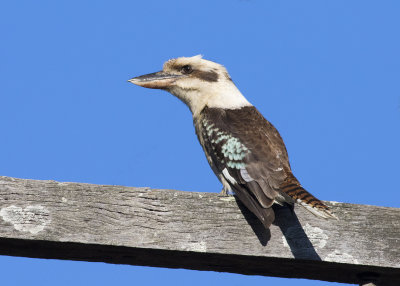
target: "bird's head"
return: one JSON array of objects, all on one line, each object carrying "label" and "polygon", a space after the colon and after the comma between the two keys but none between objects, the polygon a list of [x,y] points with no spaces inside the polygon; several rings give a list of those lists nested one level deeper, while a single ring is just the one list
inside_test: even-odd
[{"label": "bird's head", "polygon": [[130,82],[142,87],[165,90],[171,93],[183,101],[191,110],[194,117],[206,106],[211,107],[233,109],[242,107],[250,104],[243,96],[233,83],[227,71],[222,65],[204,59],[199,55],[192,57],[184,57],[168,60],[164,65],[162,71],[144,75],[130,79]]}]

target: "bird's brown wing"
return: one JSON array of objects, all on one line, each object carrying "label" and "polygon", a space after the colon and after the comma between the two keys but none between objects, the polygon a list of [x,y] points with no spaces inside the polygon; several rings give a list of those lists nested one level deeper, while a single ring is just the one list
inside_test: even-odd
[{"label": "bird's brown wing", "polygon": [[268,219],[272,218],[270,206],[275,202],[281,203],[285,202],[291,204],[297,202],[314,214],[324,218],[336,218],[326,205],[305,190],[291,172],[288,156],[283,140],[275,127],[260,114],[255,107],[250,106],[239,109],[229,110],[213,108],[205,108],[195,125],[197,133],[202,144],[210,164],[216,174],[226,180],[242,202],[263,222],[266,227],[271,223]]},{"label": "bird's brown wing", "polygon": [[[240,183],[245,184],[254,181],[261,187],[265,196],[272,200],[276,198],[280,190],[281,185],[291,172],[287,151],[283,141],[280,135],[274,126],[261,115],[255,107],[242,108],[242,111],[226,112],[226,123],[232,135],[239,138],[243,145],[247,147],[249,151],[243,159],[245,165],[242,169],[230,170],[237,173],[237,177]],[[260,200],[261,204],[265,207],[269,207]],[[248,118],[242,122],[243,118]],[[250,176],[246,177],[246,172]]]},{"label": "bird's brown wing", "polygon": [[279,186],[287,176],[286,172],[290,169],[287,153],[281,137],[274,127],[253,107],[245,107],[240,109],[230,110],[211,108],[206,108],[195,123],[196,131],[204,149],[211,167],[218,176],[222,176],[231,186],[238,197],[267,227],[273,222],[273,212],[270,208],[279,193]]}]

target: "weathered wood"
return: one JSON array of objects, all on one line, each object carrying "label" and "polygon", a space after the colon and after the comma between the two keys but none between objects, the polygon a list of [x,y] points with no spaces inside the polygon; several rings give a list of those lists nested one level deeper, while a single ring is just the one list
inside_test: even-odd
[{"label": "weathered wood", "polygon": [[373,282],[377,285],[400,285],[400,209],[332,202],[326,202],[339,217],[340,221],[326,221],[316,217],[297,206],[294,215],[288,208],[276,207],[277,220],[269,231],[265,231],[257,219],[231,197],[221,197],[215,193],[201,193],[126,187],[28,180],[0,177],[0,254],[6,255],[93,261],[139,265],[219,271],[245,274],[314,279],[359,284]]}]

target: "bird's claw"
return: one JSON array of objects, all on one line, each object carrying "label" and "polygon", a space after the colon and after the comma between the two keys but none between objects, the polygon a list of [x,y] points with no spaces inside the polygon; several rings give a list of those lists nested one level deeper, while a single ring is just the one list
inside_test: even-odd
[{"label": "bird's claw", "polygon": [[231,196],[225,188],[223,188],[219,195],[221,197],[226,197]]}]

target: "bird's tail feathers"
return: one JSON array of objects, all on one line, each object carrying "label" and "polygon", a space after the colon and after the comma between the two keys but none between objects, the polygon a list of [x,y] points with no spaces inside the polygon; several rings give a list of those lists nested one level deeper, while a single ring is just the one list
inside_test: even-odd
[{"label": "bird's tail feathers", "polygon": [[293,178],[290,183],[287,184],[281,188],[282,192],[287,195],[291,198],[296,202],[315,215],[327,219],[334,219],[338,220],[338,217],[334,214],[332,212],[329,207],[325,205],[325,204],[303,188],[297,180],[297,179]]},{"label": "bird's tail feathers", "polygon": [[311,205],[307,202],[304,201],[300,199],[297,199],[296,202],[302,206],[315,215],[326,219],[334,219],[339,220],[337,216],[333,213],[331,211],[326,205],[321,202],[321,204],[317,205]]}]

